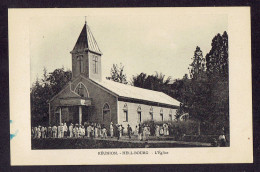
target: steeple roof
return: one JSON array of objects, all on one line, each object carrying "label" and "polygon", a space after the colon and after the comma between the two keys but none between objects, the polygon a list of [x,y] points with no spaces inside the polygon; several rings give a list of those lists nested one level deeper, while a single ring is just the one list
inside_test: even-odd
[{"label": "steeple roof", "polygon": [[101,55],[102,53],[99,48],[95,39],[91,31],[90,30],[90,29],[86,22],[81,32],[75,45],[73,49],[73,52],[77,52],[76,51],[80,52],[85,50],[86,49],[87,49],[93,52],[97,53]]}]

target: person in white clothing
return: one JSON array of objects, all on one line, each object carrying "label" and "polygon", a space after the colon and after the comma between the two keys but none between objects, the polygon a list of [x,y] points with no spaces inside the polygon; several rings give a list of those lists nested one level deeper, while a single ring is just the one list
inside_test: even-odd
[{"label": "person in white clothing", "polygon": [[69,127],[70,138],[74,137],[73,136],[73,124],[71,123]]},{"label": "person in white clothing", "polygon": [[99,137],[98,136],[98,129],[97,125],[94,125],[95,138]]},{"label": "person in white clothing", "polygon": [[37,130],[37,133],[38,139],[41,138],[41,126],[39,126]]},{"label": "person in white clothing", "polygon": [[58,138],[61,138],[61,126],[60,124],[57,128],[58,132],[57,135],[58,133]]},{"label": "person in white clothing", "polygon": [[114,132],[113,127],[114,129],[113,124],[113,122],[111,122],[110,125],[110,136],[113,137],[114,136]]},{"label": "person in white clothing", "polygon": [[147,138],[147,134],[148,130],[147,132],[147,127],[148,126],[144,125],[143,130],[143,139],[145,142]]},{"label": "person in white clothing", "polygon": [[138,136],[138,126],[136,125],[134,133],[135,136]]},{"label": "person in white clothing", "polygon": [[66,139],[67,135],[68,128],[65,122],[63,127],[64,129],[63,128],[64,132],[64,136]]},{"label": "person in white clothing", "polygon": [[105,127],[103,127],[102,130],[102,137],[106,139],[107,137],[107,131]]},{"label": "person in white clothing", "polygon": [[83,125],[82,128],[81,134],[84,139],[85,133],[85,127]]},{"label": "person in white clothing", "polygon": [[79,125],[78,132],[79,133],[78,136],[80,139],[82,136],[82,129],[81,125]]},{"label": "person in white clothing", "polygon": [[159,139],[160,133],[160,128],[157,124],[156,127],[155,131],[156,137],[158,137]]},{"label": "person in white clothing", "polygon": [[87,137],[89,138],[91,135],[92,128],[90,124],[87,128]]},{"label": "person in white clothing", "polygon": [[57,127],[54,125],[52,128],[53,138],[56,138],[57,136]]},{"label": "person in white clothing", "polygon": [[164,123],[163,126],[163,132],[164,130],[163,134],[164,136],[167,135],[167,130],[166,132],[167,129],[166,128],[167,124]]},{"label": "person in white clothing", "polygon": [[41,128],[41,138],[45,138],[45,129],[43,125]]},{"label": "person in white clothing", "polygon": [[75,128],[75,137],[78,138],[79,136],[79,131],[78,124],[76,124],[74,130]]},{"label": "person in white clothing", "polygon": [[76,135],[75,133],[77,139],[78,137],[79,139],[79,126],[80,125],[76,124],[75,131]]},{"label": "person in white clothing", "polygon": [[34,131],[35,135],[34,133],[34,138],[37,138],[38,136],[38,128],[36,127],[34,127]]},{"label": "person in white clothing", "polygon": [[119,125],[118,129],[119,131],[119,138],[123,137],[122,136],[122,125]]},{"label": "person in white clothing", "polygon": [[63,123],[61,123],[60,130],[61,134],[60,138],[63,138],[64,136],[64,128]]}]

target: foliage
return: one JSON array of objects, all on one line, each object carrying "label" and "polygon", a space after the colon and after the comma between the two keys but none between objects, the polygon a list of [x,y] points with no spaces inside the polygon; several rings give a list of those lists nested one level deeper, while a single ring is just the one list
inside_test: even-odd
[{"label": "foliage", "polygon": [[[171,136],[182,137],[184,135],[197,135],[198,133],[198,129],[197,131],[198,126],[198,122],[193,120],[179,121],[156,121],[147,120],[142,122],[142,124],[148,125],[150,127],[155,127],[157,125],[161,126],[166,123],[169,125],[170,133]],[[176,139],[178,139],[177,137]]]},{"label": "foliage", "polygon": [[54,71],[48,74],[46,68],[44,68],[44,70],[43,79],[39,80],[38,77],[36,81],[32,86],[30,94],[31,102],[31,119],[32,126],[39,125],[48,125],[49,106],[48,103],[51,98],[59,92],[60,92],[65,85],[70,81],[71,77],[71,71],[67,70],[66,72],[63,68],[54,70]]},{"label": "foliage", "polygon": [[127,81],[126,73],[125,75],[124,73],[124,65],[123,67],[121,63],[119,67],[117,64],[113,64],[113,67],[111,68],[110,75],[111,75],[110,77],[106,77],[106,79],[125,84],[129,83]]},{"label": "foliage", "polygon": [[223,79],[228,80],[228,37],[227,32],[224,32],[223,35],[217,34],[213,39],[211,45],[212,47],[210,51],[206,56],[206,59],[207,73],[209,77],[215,79],[215,78],[219,78],[221,77]]},{"label": "foliage", "polygon": [[226,31],[222,35],[218,34],[213,38],[212,43],[211,42],[212,47],[210,51],[206,56],[206,61],[207,69],[206,71],[209,79],[208,79],[210,84],[211,96],[209,100],[212,105],[211,108],[211,121],[214,122],[218,129],[219,130],[223,130],[224,127],[225,132],[228,133],[229,127],[229,99],[228,66],[228,54],[229,56],[228,47],[228,36]]},{"label": "foliage", "polygon": [[[183,106],[187,106],[189,110],[189,115],[192,119],[200,121],[207,121],[209,116],[209,111],[208,107],[210,107],[208,100],[208,96],[210,93],[209,86],[207,81],[207,77],[205,67],[206,67],[205,63],[205,59],[203,58],[203,54],[200,48],[200,47],[197,46],[194,52],[194,55],[192,59],[193,60],[191,64],[189,69],[190,75],[190,80],[185,86],[185,91],[182,96],[185,100],[184,103],[186,104]],[[186,77],[183,81],[187,80],[187,78]]]},{"label": "foliage", "polygon": [[72,74],[70,70],[65,71],[64,68],[65,67],[63,67],[59,69],[55,69],[53,72],[49,73],[49,74],[46,80],[49,84],[50,88],[51,86],[52,96],[53,96],[60,92],[65,85],[71,80],[72,76]]},{"label": "foliage", "polygon": [[153,90],[157,91],[161,91],[165,93],[168,93],[170,91],[169,88],[169,83],[171,78],[169,77],[165,79],[165,75],[161,73],[156,72],[155,75],[148,75],[144,73],[139,73],[141,74],[132,77],[132,85],[138,87]]},{"label": "foliage", "polygon": [[180,107],[176,110],[175,119],[178,121],[180,121],[181,116],[187,112],[187,107],[186,109],[183,103],[180,103]]},{"label": "foliage", "polygon": [[[182,79],[175,80],[175,81],[171,86],[171,90],[170,95],[183,103],[184,112],[189,112],[190,119],[196,120],[200,123],[200,127],[203,133],[211,133],[211,131],[220,132],[224,129],[228,134],[229,124],[229,120],[228,77],[228,36],[226,32],[224,32],[223,35],[218,34],[213,38],[212,43],[212,47],[210,51],[206,56],[206,61],[203,57],[202,51],[197,46],[188,71],[190,74],[189,79],[186,74]],[[176,116],[178,119],[180,110],[178,110]],[[209,126],[214,126],[213,128]]]}]

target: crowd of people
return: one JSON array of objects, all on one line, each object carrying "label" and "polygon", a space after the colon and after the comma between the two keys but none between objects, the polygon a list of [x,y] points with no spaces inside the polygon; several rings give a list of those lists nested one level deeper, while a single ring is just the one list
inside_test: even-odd
[{"label": "crowd of people", "polygon": [[36,138],[40,139],[41,138],[76,138],[91,137],[95,137],[95,138],[99,137],[103,138],[107,138],[107,132],[106,128],[102,125],[94,123],[90,124],[85,123],[84,125],[79,124],[75,124],[75,125],[71,123],[68,127],[66,123],[67,122],[63,123],[57,126],[55,125],[51,126],[50,124],[48,127],[44,126],[32,127],[32,138]]},{"label": "crowd of people", "polygon": [[[117,138],[119,141],[123,135],[129,138],[129,139],[133,138],[137,139],[141,141],[147,141],[151,135],[152,136],[159,138],[162,136],[178,136],[179,131],[172,127],[171,124],[166,123],[160,124],[162,125],[151,123],[153,124],[141,124],[136,125],[134,131],[129,123],[125,129],[122,124],[113,124],[113,122],[106,128],[104,124],[95,123],[91,123],[85,122],[84,125],[78,124],[72,124],[72,123],[68,126],[66,122],[64,122],[57,126],[55,125],[51,126],[50,124],[48,127],[44,126],[32,127],[32,139],[57,138],[101,138],[105,139],[108,137],[113,138]],[[221,134],[218,139],[214,139],[212,142],[212,146],[226,146],[226,139],[224,134]]]},{"label": "crowd of people", "polygon": [[126,129],[120,124],[113,124],[113,122],[110,123],[109,127],[106,128],[104,124],[94,123],[89,123],[85,122],[84,125],[78,124],[72,124],[72,123],[68,126],[66,122],[65,122],[58,125],[52,125],[54,126],[49,125],[48,127],[44,126],[32,127],[32,138],[36,139],[51,138],[85,138],[83,137],[92,138],[107,138],[109,135],[112,139],[114,137],[118,139],[118,140],[124,135],[125,135],[130,139],[136,136],[140,140],[148,140],[149,136],[152,135],[159,137],[163,135],[169,135],[169,128],[167,123],[164,124],[160,126],[158,125],[152,127],[146,124],[142,124],[136,125],[135,130],[133,130],[131,126],[128,124],[126,128]]}]

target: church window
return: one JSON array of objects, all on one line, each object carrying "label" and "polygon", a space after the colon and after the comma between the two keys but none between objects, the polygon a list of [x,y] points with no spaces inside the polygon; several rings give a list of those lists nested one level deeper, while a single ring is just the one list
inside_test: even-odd
[{"label": "church window", "polygon": [[142,115],[141,106],[138,106],[137,110],[138,116],[138,121],[141,122],[142,120]]},{"label": "church window", "polygon": [[169,120],[172,121],[172,110],[170,110],[169,115]]},{"label": "church window", "polygon": [[163,121],[163,109],[161,107],[160,113],[161,121]]},{"label": "church window", "polygon": [[124,122],[128,122],[128,111],[124,110]]},{"label": "church window", "polygon": [[93,71],[94,73],[98,73],[98,56],[93,56]]},{"label": "church window", "polygon": [[80,83],[77,89],[77,94],[81,96],[82,97],[84,97],[83,89],[83,85],[81,84]]},{"label": "church window", "polygon": [[123,109],[123,113],[124,117],[123,115],[123,120],[124,122],[128,122],[128,108],[126,103],[125,102]]},{"label": "church window", "polygon": [[88,93],[86,87],[82,84],[84,83],[79,83],[74,91],[79,95],[82,97],[88,97]]},{"label": "church window", "polygon": [[153,108],[151,107],[149,112],[150,116],[150,120],[153,120]]},{"label": "church window", "polygon": [[109,115],[110,113],[110,108],[108,104],[106,102],[103,107],[103,122],[105,120],[105,116]]},{"label": "church window", "polygon": [[81,56],[78,56],[77,58],[79,66],[79,70],[81,74],[82,73],[84,72],[83,57],[82,54]]}]

